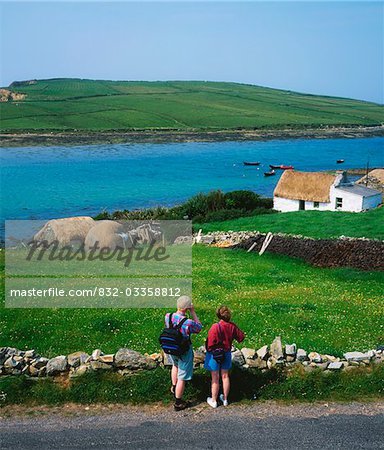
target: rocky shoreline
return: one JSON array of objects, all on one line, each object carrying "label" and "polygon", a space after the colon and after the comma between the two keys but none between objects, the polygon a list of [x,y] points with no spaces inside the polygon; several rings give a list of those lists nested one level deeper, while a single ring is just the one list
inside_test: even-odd
[{"label": "rocky shoreline", "polygon": [[225,130],[192,130],[188,131],[178,130],[148,130],[91,132],[87,131],[47,132],[40,132],[0,133],[1,147],[73,145],[111,144],[116,143],[158,143],[236,141],[264,141],[271,140],[304,139],[359,138],[384,136],[384,125],[377,126],[335,127],[292,129],[288,128],[280,129],[259,129],[251,130],[247,129]]},{"label": "rocky shoreline", "polygon": [[[0,352],[0,375],[7,376],[14,376],[23,375],[34,378],[41,378],[59,376],[67,376],[73,379],[88,372],[101,371],[113,371],[123,375],[130,375],[142,370],[152,370],[158,367],[171,367],[169,356],[163,353],[143,354],[127,348],[121,348],[114,354],[105,354],[99,349],[94,350],[91,355],[83,351],[74,352],[68,355],[60,355],[50,359],[39,355],[33,350],[22,351],[18,349],[9,347],[1,347]],[[291,370],[300,366],[306,373],[315,370],[327,371],[352,370],[363,367],[384,363],[384,345],[364,352],[353,351],[344,353],[342,358],[313,351],[309,352],[297,347],[295,343],[283,345],[281,337],[277,336],[270,345],[265,345],[258,349],[246,348],[239,349],[232,347],[232,364],[243,370],[250,370],[257,369],[263,372],[272,369]],[[205,349],[203,345],[194,351],[194,368],[202,368],[205,360]]]}]

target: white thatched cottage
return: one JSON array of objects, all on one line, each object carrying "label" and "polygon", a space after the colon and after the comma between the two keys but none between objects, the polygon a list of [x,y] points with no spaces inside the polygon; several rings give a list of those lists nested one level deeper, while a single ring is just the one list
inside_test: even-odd
[{"label": "white thatched cottage", "polygon": [[319,172],[299,172],[292,170],[286,170],[283,173],[274,191],[274,209],[283,212],[302,210],[337,210],[353,212],[358,212],[376,207],[382,203],[382,193],[378,191],[349,181],[345,172],[339,171],[335,174],[330,174]]}]

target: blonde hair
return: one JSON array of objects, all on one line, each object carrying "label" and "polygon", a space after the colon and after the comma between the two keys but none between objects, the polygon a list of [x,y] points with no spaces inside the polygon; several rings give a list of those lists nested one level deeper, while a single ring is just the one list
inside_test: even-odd
[{"label": "blonde hair", "polygon": [[177,301],[177,308],[181,310],[187,309],[191,307],[192,305],[192,301],[190,297],[185,295],[180,297],[179,297]]}]

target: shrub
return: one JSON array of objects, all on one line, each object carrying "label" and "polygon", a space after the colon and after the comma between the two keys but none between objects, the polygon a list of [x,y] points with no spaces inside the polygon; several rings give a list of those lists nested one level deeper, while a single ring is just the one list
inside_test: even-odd
[{"label": "shrub", "polygon": [[[218,211],[209,212],[203,219],[207,222],[216,222],[228,220],[250,215],[249,211],[247,211],[244,209],[222,209]],[[200,217],[196,217],[194,221],[199,222],[196,220]]]},{"label": "shrub", "polygon": [[104,211],[101,212],[94,217],[94,220],[110,220],[111,218],[111,217],[110,213],[104,210]]},{"label": "shrub", "polygon": [[270,210],[273,209],[273,198],[266,198],[260,197],[259,200],[259,208],[262,208]]},{"label": "shrub", "polygon": [[212,191],[207,194],[200,193],[192,197],[183,204],[182,206],[185,213],[191,219],[197,216],[205,217],[207,213],[220,210],[225,207],[225,197],[223,193],[219,190],[215,191]]},{"label": "shrub", "polygon": [[249,211],[253,210],[256,208],[261,206],[260,201],[261,199],[259,195],[251,191],[241,190],[229,192],[225,194],[225,200],[226,208],[231,209],[243,209]]},{"label": "shrub", "polygon": [[199,223],[215,221],[222,221],[252,215],[267,213],[273,208],[273,199],[263,198],[251,191],[237,191],[229,192],[225,194],[219,190],[215,190],[205,194],[201,193],[195,195],[182,204],[171,208],[161,207],[150,208],[139,210],[122,210],[111,213],[104,211],[96,216],[94,220],[180,220],[187,218]]}]

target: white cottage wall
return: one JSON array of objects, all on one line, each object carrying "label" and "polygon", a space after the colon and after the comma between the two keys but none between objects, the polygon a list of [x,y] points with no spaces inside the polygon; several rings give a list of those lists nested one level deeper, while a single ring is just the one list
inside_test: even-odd
[{"label": "white cottage wall", "polygon": [[281,212],[286,212],[295,211],[299,210],[299,202],[298,200],[294,200],[277,197],[274,197],[274,209]]},{"label": "white cottage wall", "polygon": [[313,201],[306,201],[305,204],[305,209],[308,210],[319,210],[323,211],[328,210],[331,208],[331,203],[319,202],[319,203],[318,207],[315,207]]},{"label": "white cottage wall", "polygon": [[332,185],[330,192],[331,210],[336,210],[336,202],[336,198],[342,198],[342,207],[337,209],[337,210],[351,212],[359,212],[363,210],[363,197],[334,187]]}]

